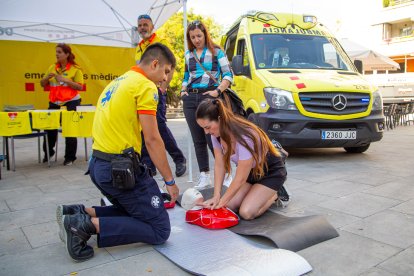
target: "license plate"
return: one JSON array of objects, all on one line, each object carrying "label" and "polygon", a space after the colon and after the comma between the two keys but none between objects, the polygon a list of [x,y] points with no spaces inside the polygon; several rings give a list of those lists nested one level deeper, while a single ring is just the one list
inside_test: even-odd
[{"label": "license plate", "polygon": [[346,131],[339,131],[327,130],[323,130],[322,133],[322,140],[349,140],[356,139],[356,131],[352,130]]}]

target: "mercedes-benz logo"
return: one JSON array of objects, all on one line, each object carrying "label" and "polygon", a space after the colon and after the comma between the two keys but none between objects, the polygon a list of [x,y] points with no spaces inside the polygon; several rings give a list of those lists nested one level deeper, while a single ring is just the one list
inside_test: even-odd
[{"label": "mercedes-benz logo", "polygon": [[332,105],[335,110],[340,111],[345,109],[347,104],[347,100],[345,96],[341,94],[337,94],[339,95],[335,95],[332,99]]}]

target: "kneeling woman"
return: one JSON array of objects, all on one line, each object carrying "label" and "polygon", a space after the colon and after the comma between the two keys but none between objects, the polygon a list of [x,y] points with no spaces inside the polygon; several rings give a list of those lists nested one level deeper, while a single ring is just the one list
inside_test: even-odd
[{"label": "kneeling woman", "polygon": [[[278,193],[286,179],[287,173],[280,153],[267,136],[259,127],[241,117],[235,116],[231,110],[227,109],[221,100],[213,99],[206,99],[199,104],[196,113],[197,123],[204,129],[206,133],[211,135],[215,158],[214,173],[214,196],[203,203],[203,208],[217,209],[225,206],[238,213],[243,219],[250,220],[262,215],[275,201],[278,197]],[[225,174],[231,172],[230,159],[237,165],[235,176],[227,191],[221,197],[221,191]]]}]

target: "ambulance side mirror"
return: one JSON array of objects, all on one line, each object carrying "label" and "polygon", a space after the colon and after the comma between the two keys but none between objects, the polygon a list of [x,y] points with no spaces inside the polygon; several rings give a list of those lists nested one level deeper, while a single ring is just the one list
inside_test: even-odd
[{"label": "ambulance side mirror", "polygon": [[238,76],[241,75],[243,75],[243,63],[242,56],[240,55],[237,55],[233,56],[231,64],[234,74]]},{"label": "ambulance side mirror", "polygon": [[363,64],[361,60],[356,60],[358,59],[354,60],[354,64],[358,72],[361,74],[363,73]]}]

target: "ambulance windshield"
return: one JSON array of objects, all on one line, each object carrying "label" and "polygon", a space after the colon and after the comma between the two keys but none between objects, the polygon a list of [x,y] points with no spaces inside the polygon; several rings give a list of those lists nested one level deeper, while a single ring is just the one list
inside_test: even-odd
[{"label": "ambulance windshield", "polygon": [[321,36],[284,34],[255,34],[251,36],[254,57],[257,69],[276,69],[280,68],[287,69],[315,69],[338,70],[353,70],[348,58],[344,58],[345,55],[340,47],[334,45],[340,45],[332,38]]}]

